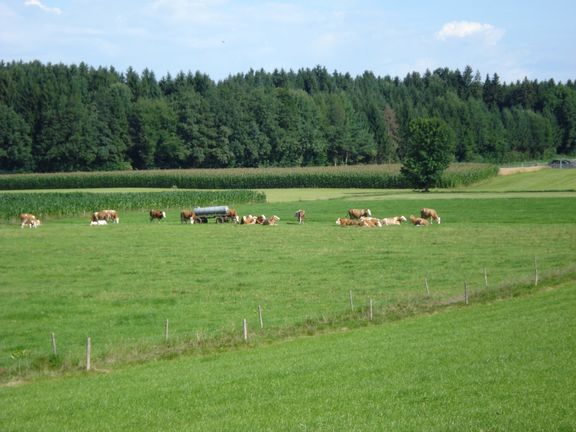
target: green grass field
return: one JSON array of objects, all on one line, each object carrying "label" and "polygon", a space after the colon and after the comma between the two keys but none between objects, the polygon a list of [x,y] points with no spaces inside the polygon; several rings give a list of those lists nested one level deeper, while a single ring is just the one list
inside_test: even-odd
[{"label": "green grass field", "polygon": [[[349,190],[327,192],[269,191],[269,202],[237,206],[240,214],[278,214],[281,225],[271,227],[224,224],[180,225],[177,209],[168,209],[168,220],[151,224],[144,212],[122,213],[120,225],[89,227],[87,217],[49,218],[39,229],[21,229],[15,224],[0,224],[0,296],[0,402],[0,430],[77,430],[81,423],[88,430],[575,430],[574,420],[567,414],[575,403],[574,393],[563,391],[573,383],[575,273],[576,197],[573,193],[498,193],[497,186],[483,185],[487,192],[419,193]],[[407,226],[377,229],[341,228],[333,223],[351,207],[369,207],[377,217],[416,214],[422,206],[436,207],[444,223],[424,228]],[[536,261],[541,285],[536,294],[505,301],[477,304],[475,296],[486,292],[484,274],[487,270],[489,288],[533,285]],[[92,337],[94,373],[83,374],[85,337]],[[411,308],[430,312],[398,321],[389,318]],[[292,215],[298,207],[307,210],[306,224],[298,225]],[[243,318],[248,320],[250,339],[246,350],[241,337]],[[366,304],[373,299],[375,320],[367,329]],[[472,305],[461,308],[465,282],[472,296]],[[50,332],[57,336],[58,357],[51,356]],[[443,307],[417,309],[426,302],[455,309],[443,313]],[[163,340],[165,319],[171,324],[169,342]],[[263,307],[264,330],[259,330],[258,305]],[[350,313],[349,292],[353,294],[354,312]],[[429,284],[430,298],[425,297],[425,277]]]}]

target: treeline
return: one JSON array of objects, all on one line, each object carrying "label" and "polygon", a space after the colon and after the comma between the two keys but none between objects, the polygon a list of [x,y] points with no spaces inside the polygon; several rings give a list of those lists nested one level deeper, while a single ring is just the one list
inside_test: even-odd
[{"label": "treeline", "polygon": [[158,78],[149,69],[139,73],[131,69],[121,73],[112,68],[93,68],[85,64],[72,65],[12,62],[0,62],[0,172],[44,172],[171,168],[224,168],[235,167],[344,165],[401,162],[406,141],[409,120],[420,117],[439,117],[448,124],[455,149],[454,160],[462,162],[501,162],[550,157],[557,154],[574,154],[576,150],[576,84],[571,81],[564,83],[529,81],[502,84],[497,74],[483,78],[467,66],[463,72],[444,68],[422,74],[414,72],[404,78],[378,77],[369,72],[356,77],[336,72],[330,73],[323,67],[293,71],[251,71],[217,82],[198,72]]}]

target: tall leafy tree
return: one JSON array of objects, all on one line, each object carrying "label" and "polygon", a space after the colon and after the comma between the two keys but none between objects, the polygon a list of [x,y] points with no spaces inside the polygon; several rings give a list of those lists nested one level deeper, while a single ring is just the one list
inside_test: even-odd
[{"label": "tall leafy tree", "polygon": [[401,172],[413,187],[427,191],[432,187],[438,184],[443,172],[449,165],[453,158],[453,139],[447,125],[441,120],[437,118],[418,118],[411,121],[409,125],[410,137],[408,141]]},{"label": "tall leafy tree", "polygon": [[0,171],[13,172],[25,172],[34,169],[34,163],[32,155],[32,142],[30,134],[30,129],[26,123],[12,108],[0,103]]}]

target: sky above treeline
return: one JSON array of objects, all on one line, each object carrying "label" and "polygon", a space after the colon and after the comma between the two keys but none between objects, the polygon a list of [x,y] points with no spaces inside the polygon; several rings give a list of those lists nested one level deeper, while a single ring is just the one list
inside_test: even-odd
[{"label": "sky above treeline", "polygon": [[218,82],[230,75],[263,69],[269,73],[276,69],[293,70],[323,66],[330,72],[350,73],[353,77],[369,70],[377,76],[403,77],[410,72],[421,72],[443,67],[463,70],[468,64],[483,77],[497,73],[503,83],[526,79],[542,81],[552,79],[558,82],[576,79],[576,3],[572,0],[525,1],[487,0],[476,1],[430,0],[401,1],[391,0],[286,0],[282,1],[236,0],[0,0],[0,60],[5,62],[38,60],[44,63],[85,64],[95,67],[113,67],[122,73],[131,67],[139,73],[147,67],[159,78],[181,72],[202,72]]}]

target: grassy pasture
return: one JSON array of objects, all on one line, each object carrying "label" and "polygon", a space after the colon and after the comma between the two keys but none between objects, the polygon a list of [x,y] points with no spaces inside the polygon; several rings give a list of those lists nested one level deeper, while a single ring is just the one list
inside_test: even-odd
[{"label": "grassy pasture", "polygon": [[[87,218],[75,217],[53,219],[37,230],[21,229],[15,224],[0,224],[0,271],[2,275],[0,314],[0,369],[4,381],[19,371],[47,367],[50,363],[50,331],[57,334],[59,361],[54,367],[81,367],[85,339],[89,334],[94,342],[94,361],[104,366],[139,358],[140,352],[153,352],[162,342],[164,320],[169,319],[171,337],[175,342],[241,332],[242,319],[246,317],[253,332],[258,327],[257,306],[262,304],[266,329],[288,327],[312,318],[333,316],[349,309],[348,294],[352,289],[356,308],[364,305],[372,298],[377,312],[392,303],[406,301],[424,294],[424,277],[428,278],[432,297],[440,301],[461,296],[465,280],[473,291],[484,286],[483,268],[487,268],[490,284],[512,283],[533,278],[535,256],[542,275],[572,266],[576,253],[576,200],[570,197],[486,199],[447,199],[446,193],[437,199],[435,195],[414,194],[414,199],[346,199],[306,201],[307,222],[299,227],[291,215],[305,202],[275,202],[237,206],[241,214],[278,214],[283,220],[274,227],[207,224],[190,226],[179,224],[178,209],[169,210],[167,221],[149,224],[146,212],[123,212],[119,226],[89,227]],[[372,229],[338,228],[333,222],[350,207],[370,207],[378,217],[415,213],[424,205],[438,208],[444,223],[423,229],[407,226]]]},{"label": "grassy pasture", "polygon": [[0,387],[0,428],[5,432],[27,430],[141,431],[146,430],[193,431],[338,430],[349,431],[401,430],[428,431],[576,431],[574,412],[576,401],[575,324],[576,286],[571,282],[526,296],[499,302],[458,307],[444,313],[416,317],[399,322],[293,340],[268,346],[219,354],[148,363],[107,373],[103,371],[64,379],[48,379],[17,387]]}]

